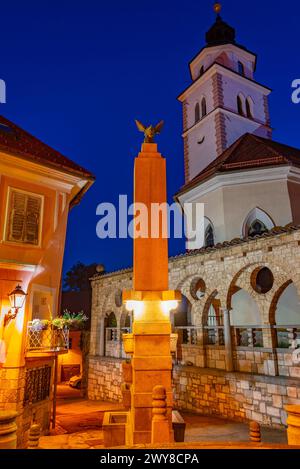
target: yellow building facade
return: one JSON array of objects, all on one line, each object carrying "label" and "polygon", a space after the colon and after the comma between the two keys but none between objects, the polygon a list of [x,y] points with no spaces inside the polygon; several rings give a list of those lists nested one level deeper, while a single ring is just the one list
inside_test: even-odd
[{"label": "yellow building facade", "polygon": [[[67,349],[67,344],[58,343],[58,331],[47,330],[43,331],[34,328],[28,329],[28,324],[35,320],[49,320],[58,314],[62,268],[67,224],[69,211],[81,198],[95,180],[91,173],[49,147],[5,118],[0,117],[0,307],[0,410],[14,410],[18,411],[19,445],[25,445],[27,431],[34,418],[39,421],[44,432],[49,429],[50,421],[54,363],[59,352]],[[9,295],[19,284],[26,295],[24,306],[18,310],[14,319]]]}]

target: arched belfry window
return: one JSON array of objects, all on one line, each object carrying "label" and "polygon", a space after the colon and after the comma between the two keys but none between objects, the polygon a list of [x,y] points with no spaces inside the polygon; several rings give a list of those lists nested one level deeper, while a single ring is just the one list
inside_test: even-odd
[{"label": "arched belfry window", "polygon": [[253,237],[257,235],[260,235],[268,231],[268,230],[264,223],[260,220],[254,220],[251,224],[248,229],[248,235],[249,237]]},{"label": "arched belfry window", "polygon": [[238,62],[238,73],[243,76],[245,76],[245,68],[243,63],[239,61]]},{"label": "arched belfry window", "polygon": [[207,109],[206,100],[204,96],[201,101],[201,111],[202,119],[205,115],[206,117],[207,111]]},{"label": "arched belfry window", "polygon": [[252,101],[250,97],[249,96],[246,100],[246,114],[248,118],[252,119],[253,117],[253,105]]},{"label": "arched belfry window", "polygon": [[243,103],[241,95],[238,95],[237,98],[237,108],[238,114],[243,116],[244,115],[243,104]]},{"label": "arched belfry window", "polygon": [[211,224],[209,224],[205,231],[205,247],[210,247],[214,246],[214,237],[213,228]]},{"label": "arched belfry window", "polygon": [[195,123],[199,122],[200,118],[200,107],[198,101],[195,106]]},{"label": "arched belfry window", "polygon": [[257,235],[260,235],[270,230],[274,227],[274,223],[269,215],[261,209],[256,207],[248,214],[244,223],[243,228],[243,237],[253,237]]}]

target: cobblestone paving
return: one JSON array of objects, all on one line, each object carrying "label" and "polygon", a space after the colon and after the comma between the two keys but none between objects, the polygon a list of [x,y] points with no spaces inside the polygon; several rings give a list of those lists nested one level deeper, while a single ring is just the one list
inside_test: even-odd
[{"label": "cobblestone paving", "polygon": [[[72,399],[59,399],[57,409],[57,425],[52,435],[48,436],[44,436],[40,438],[40,448],[45,449],[103,449],[103,433],[101,429],[102,417],[105,411],[112,410],[118,410],[121,408],[120,404],[102,401],[89,401],[78,396],[76,400],[72,395]],[[247,447],[249,443],[249,432],[248,425],[243,423],[229,421],[221,418],[199,415],[191,413],[182,413],[187,425],[186,429],[185,442],[177,447],[185,448],[202,445],[204,447]],[[264,448],[274,444],[280,446],[286,444],[286,432],[267,428],[262,428],[262,440]],[[70,428],[80,429],[77,431],[69,431]],[[99,428],[97,428],[97,419],[99,415]]]}]

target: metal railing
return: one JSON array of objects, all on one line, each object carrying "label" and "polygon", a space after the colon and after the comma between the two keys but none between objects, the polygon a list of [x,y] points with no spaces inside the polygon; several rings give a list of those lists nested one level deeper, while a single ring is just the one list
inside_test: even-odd
[{"label": "metal railing", "polygon": [[62,329],[55,329],[49,326],[43,329],[38,328],[34,325],[33,321],[29,321],[27,327],[27,335],[26,350],[29,352],[53,352],[68,351],[69,345],[69,329],[66,328]]},{"label": "metal railing", "polygon": [[24,401],[24,405],[35,403],[47,399],[50,395],[51,373],[51,366],[47,365],[42,367],[32,368],[26,369],[25,382]]}]

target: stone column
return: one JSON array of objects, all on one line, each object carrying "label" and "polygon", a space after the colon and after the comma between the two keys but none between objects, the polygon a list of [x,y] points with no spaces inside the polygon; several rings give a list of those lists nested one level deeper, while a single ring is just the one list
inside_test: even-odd
[{"label": "stone column", "polygon": [[221,308],[222,314],[223,312],[224,331],[225,355],[226,372],[227,371],[232,371],[233,369],[233,363],[232,342],[231,332],[230,319],[230,310],[223,308]]},{"label": "stone column", "polygon": [[262,329],[263,333],[263,344],[264,348],[269,348],[272,350],[268,359],[264,361],[265,370],[265,374],[272,376],[278,375],[278,365],[276,348],[277,344],[276,329],[272,328],[270,324],[266,324],[268,325]]},{"label": "stone column", "polygon": [[99,347],[99,354],[100,356],[104,356],[105,352],[105,319],[101,317],[99,331],[100,336]]},{"label": "stone column", "polygon": [[288,427],[287,432],[288,441],[288,445],[296,445],[300,446],[300,405],[286,405],[285,408],[288,414],[287,423]]},{"label": "stone column", "polygon": [[17,443],[17,433],[16,435],[17,427],[16,422],[17,412],[15,411],[5,410],[7,411],[0,411],[0,450],[5,449],[16,449]]}]

